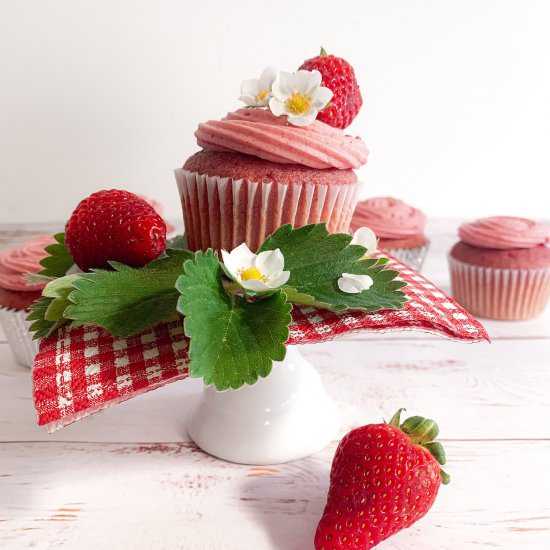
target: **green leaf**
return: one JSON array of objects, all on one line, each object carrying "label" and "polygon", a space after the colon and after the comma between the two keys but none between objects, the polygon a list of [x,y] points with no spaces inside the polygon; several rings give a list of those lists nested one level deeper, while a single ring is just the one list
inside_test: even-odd
[{"label": "green leaf", "polygon": [[[398,275],[398,271],[385,269],[385,262],[374,259],[362,259],[367,250],[363,246],[350,244],[352,237],[347,234],[329,234],[324,224],[314,224],[295,229],[288,225],[282,226],[266,240],[258,252],[279,248],[285,257],[285,270],[290,270],[290,277],[287,286],[293,288],[296,292],[312,296],[315,301],[310,304],[336,311],[354,309],[372,312],[383,309],[400,309],[407,298],[399,289],[405,286],[405,282],[394,280]],[[373,285],[368,289],[356,294],[349,294],[338,290],[337,281],[343,273],[360,274],[369,275],[373,280]]]},{"label": "green leaf", "polygon": [[178,250],[167,250],[167,256],[152,262],[141,268],[133,268],[117,262],[111,262],[114,271],[97,270],[89,274],[82,275],[72,283],[75,289],[68,295],[72,303],[65,311],[65,316],[76,321],[95,324],[107,329],[111,333],[117,336],[127,337],[146,330],[175,315],[178,295],[175,285],[177,279],[183,270],[183,263],[194,256],[192,252]]},{"label": "green leaf", "polygon": [[60,319],[56,321],[46,320],[46,314],[51,305],[55,302],[55,298],[41,297],[30,306],[30,313],[27,317],[27,321],[33,321],[29,328],[29,332],[34,332],[33,339],[37,339],[44,338],[51,335],[56,330],[66,322],[66,319]]},{"label": "green leaf", "polygon": [[284,359],[286,351],[285,343],[288,338],[291,306],[283,292],[279,291],[262,300],[248,301],[243,297],[226,293],[222,281],[222,269],[216,253],[209,249],[206,253],[197,252],[194,259],[184,263],[184,274],[179,277],[176,286],[181,295],[178,301],[178,310],[185,316],[184,323],[185,334],[190,338],[190,375],[196,377],[202,377],[206,385],[214,384],[218,390],[240,387],[245,384],[254,384],[259,376],[264,377],[271,373],[272,361]]},{"label": "green leaf", "polygon": [[185,235],[178,235],[167,241],[166,245],[166,249],[183,250],[188,250],[188,246],[187,241]]},{"label": "green leaf", "polygon": [[65,237],[64,233],[59,233],[53,236],[57,242],[46,247],[45,250],[49,255],[42,259],[39,263],[45,268],[38,272],[41,275],[55,278],[64,276],[70,268],[74,265],[74,261],[65,243]]}]

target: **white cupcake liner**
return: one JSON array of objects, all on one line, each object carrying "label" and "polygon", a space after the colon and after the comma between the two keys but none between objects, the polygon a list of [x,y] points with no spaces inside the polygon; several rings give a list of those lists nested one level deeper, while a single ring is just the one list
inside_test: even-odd
[{"label": "white cupcake liner", "polygon": [[360,183],[350,184],[315,184],[264,182],[259,183],[207,175],[178,168],[175,173],[181,200],[188,244],[191,250],[212,248],[216,250],[225,249],[230,250],[244,242],[253,250],[257,249],[269,235],[282,225],[289,223],[296,227],[314,223],[326,222],[329,232],[347,232],[357,200]]},{"label": "white cupcake liner", "polygon": [[397,248],[393,249],[389,248],[384,249],[390,254],[403,263],[411,267],[416,271],[420,272],[428,252],[430,243],[428,242],[422,246],[410,249]]},{"label": "white cupcake liner", "polygon": [[473,315],[486,318],[502,320],[524,320],[533,318],[541,314],[545,308],[550,298],[550,268],[516,269],[506,269],[474,266],[455,259],[448,255],[453,297]]},{"label": "white cupcake liner", "polygon": [[16,310],[0,307],[0,322],[13,355],[17,362],[24,367],[32,368],[38,349],[38,340],[33,340],[32,335],[28,330],[30,322],[25,320],[30,312],[23,310]]}]

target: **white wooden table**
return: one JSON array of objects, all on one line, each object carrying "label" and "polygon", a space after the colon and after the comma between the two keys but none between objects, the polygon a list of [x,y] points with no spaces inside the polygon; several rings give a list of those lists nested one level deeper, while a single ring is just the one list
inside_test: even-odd
[{"label": "white wooden table", "polygon": [[[229,464],[206,455],[190,443],[185,431],[186,418],[200,391],[199,380],[180,381],[83,420],[51,436],[36,426],[32,402],[30,372],[16,365],[0,333],[0,548],[26,548],[238,550],[312,550],[313,534],[324,505],[330,465],[337,442],[310,458],[272,467],[252,467]],[[550,310],[541,318],[528,322],[486,322],[493,344],[460,344],[417,332],[382,335],[361,335],[305,348],[304,353],[319,369],[328,390],[342,409],[346,429],[387,418],[399,407],[437,419],[446,450],[451,484],[442,488],[433,509],[423,520],[378,546],[382,549],[458,549],[482,547],[516,549],[550,549]],[[428,225],[433,245],[424,272],[437,284],[449,290],[445,253],[453,242],[457,222],[439,220]],[[0,248],[37,230],[27,227],[0,230]]]}]

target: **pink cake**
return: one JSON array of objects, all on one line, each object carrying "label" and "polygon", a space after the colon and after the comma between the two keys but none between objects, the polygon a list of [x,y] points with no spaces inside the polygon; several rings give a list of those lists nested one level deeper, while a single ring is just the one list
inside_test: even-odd
[{"label": "pink cake", "polygon": [[0,252],[0,322],[14,356],[19,363],[27,367],[31,367],[37,350],[36,343],[32,341],[32,336],[28,331],[28,323],[26,319],[29,307],[40,295],[45,283],[29,285],[24,277],[24,273],[34,273],[40,271],[42,267],[39,262],[46,256],[45,247],[56,242],[51,235],[40,235],[18,246]]},{"label": "pink cake", "polygon": [[367,161],[368,150],[360,138],[352,137],[317,120],[306,126],[294,126],[283,116],[274,116],[269,110],[253,109],[240,109],[220,121],[210,121],[200,124],[196,133],[197,142],[203,149],[188,159],[182,169],[175,170],[182,203],[187,238],[190,249],[231,249],[245,241],[252,250],[257,249],[267,236],[283,224],[289,223],[296,227],[312,223],[325,222],[330,232],[347,232],[356,200],[359,184],[353,171]]},{"label": "pink cake", "polygon": [[452,290],[454,298],[471,312],[481,317],[505,320],[519,320],[532,318],[542,313],[550,297],[550,228],[543,224],[523,218],[505,217],[491,217],[464,224],[459,229],[460,241],[454,245],[449,256]]},{"label": "pink cake", "polygon": [[403,262],[420,271],[429,247],[429,241],[424,233],[426,222],[426,216],[418,209],[410,206],[401,200],[390,197],[377,197],[358,202],[351,221],[351,227],[354,231],[361,227],[368,227],[372,229],[379,239],[379,247],[384,249]]}]

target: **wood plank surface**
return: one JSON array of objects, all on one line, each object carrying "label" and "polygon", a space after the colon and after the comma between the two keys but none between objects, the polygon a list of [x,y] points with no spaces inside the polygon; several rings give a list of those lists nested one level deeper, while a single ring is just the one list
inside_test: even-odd
[{"label": "wood plank surface", "polygon": [[[16,365],[0,333],[0,549],[78,549],[291,550],[311,550],[313,533],[324,504],[330,465],[337,441],[312,457],[263,469],[230,464],[206,455],[189,442],[184,424],[201,391],[200,380],[184,380],[131,400],[50,435],[36,426],[31,397],[30,371]],[[433,508],[424,520],[380,545],[379,549],[462,550],[469,548],[550,549],[550,426],[550,310],[537,320],[519,323],[485,322],[494,343],[465,345],[417,332],[354,335],[345,339],[302,347],[304,355],[317,367],[328,391],[336,401],[342,414],[342,430],[389,416],[398,406],[438,419],[453,483],[442,488]],[[424,274],[448,291],[448,277],[445,254],[454,241],[458,220],[435,220],[427,228],[433,243]],[[41,226],[0,226],[0,248],[38,232],[54,230],[55,223]]]}]

